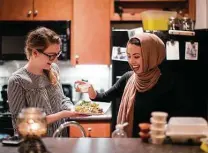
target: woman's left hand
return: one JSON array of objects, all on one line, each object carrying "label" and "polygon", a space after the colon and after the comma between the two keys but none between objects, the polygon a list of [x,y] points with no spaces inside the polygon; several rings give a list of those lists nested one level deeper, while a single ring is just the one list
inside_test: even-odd
[{"label": "woman's left hand", "polygon": [[70,117],[86,117],[90,115],[84,114],[83,114],[73,111],[64,110],[63,112],[63,116],[67,118]]}]

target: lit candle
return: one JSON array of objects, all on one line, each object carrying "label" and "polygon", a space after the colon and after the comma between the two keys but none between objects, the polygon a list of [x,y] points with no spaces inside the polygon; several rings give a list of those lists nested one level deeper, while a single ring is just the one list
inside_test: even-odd
[{"label": "lit candle", "polygon": [[17,120],[18,129],[19,133],[24,137],[30,136],[31,137],[35,137],[33,136],[40,137],[47,133],[47,127],[46,118],[46,114],[41,111],[41,109],[35,108],[26,108],[25,110],[24,108],[18,116],[18,122]]},{"label": "lit candle", "polygon": [[32,132],[36,132],[39,128],[40,127],[38,123],[32,123],[34,124],[30,124],[30,128]]}]

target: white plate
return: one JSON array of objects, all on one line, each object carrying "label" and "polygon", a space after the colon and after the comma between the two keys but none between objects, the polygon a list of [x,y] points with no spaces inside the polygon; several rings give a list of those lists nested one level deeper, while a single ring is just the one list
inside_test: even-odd
[{"label": "white plate", "polygon": [[[77,112],[80,114],[87,115],[103,115],[107,112],[110,107],[111,103],[104,102],[92,101],[90,102],[99,104],[99,108],[102,108],[103,109],[103,113],[81,113]],[[74,107],[74,108],[71,109],[75,111],[75,106],[79,105],[82,101],[80,101],[76,103]]]}]

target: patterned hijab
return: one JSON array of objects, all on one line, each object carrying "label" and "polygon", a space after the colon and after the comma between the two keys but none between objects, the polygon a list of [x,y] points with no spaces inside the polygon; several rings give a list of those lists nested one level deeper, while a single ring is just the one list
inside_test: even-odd
[{"label": "patterned hijab", "polygon": [[[139,74],[133,73],[133,74],[129,79],[125,87],[121,102],[117,119],[117,123],[121,124],[122,123],[127,122],[129,123],[127,127],[126,126],[126,130],[128,137],[132,137],[133,124],[134,116],[134,104],[137,90],[139,92],[144,92],[149,90],[154,87],[157,82],[158,81],[161,74],[159,69],[158,66],[164,60],[165,56],[165,46],[161,39],[155,35],[153,34],[147,33],[143,33],[138,35],[134,38],[139,38],[141,45],[141,56],[143,64],[143,70],[144,71]],[[129,43],[130,42],[128,42],[127,47]]]}]

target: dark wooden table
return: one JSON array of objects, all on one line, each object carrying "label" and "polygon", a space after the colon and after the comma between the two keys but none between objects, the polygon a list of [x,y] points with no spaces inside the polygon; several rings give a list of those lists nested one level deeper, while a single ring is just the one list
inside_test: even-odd
[{"label": "dark wooden table", "polygon": [[[46,146],[51,153],[202,153],[204,152],[200,150],[199,146],[192,146],[172,145],[156,145],[144,143],[142,143],[140,139],[134,138],[119,139],[105,138],[55,138],[44,138],[43,140]],[[0,146],[0,153],[17,153],[17,147],[8,147],[1,145]]]}]

